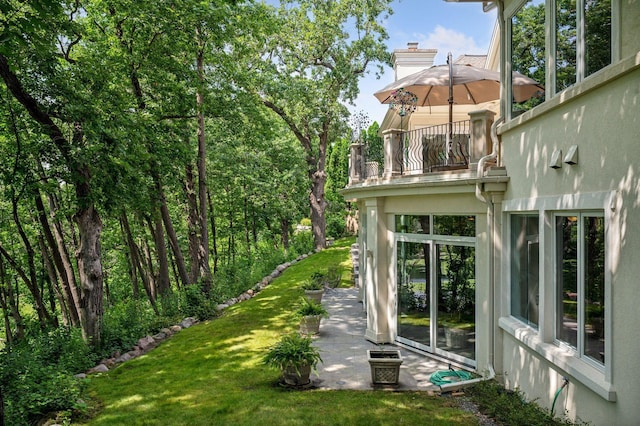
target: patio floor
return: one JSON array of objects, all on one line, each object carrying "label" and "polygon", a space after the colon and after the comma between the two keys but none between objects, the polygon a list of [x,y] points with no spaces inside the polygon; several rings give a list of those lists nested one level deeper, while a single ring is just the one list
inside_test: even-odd
[{"label": "patio floor", "polygon": [[[320,349],[323,362],[318,365],[318,376],[312,375],[314,386],[321,389],[345,389],[368,390],[374,389],[367,357],[367,350],[379,348],[377,345],[365,339],[366,317],[362,303],[358,301],[358,288],[339,288],[327,290],[323,296],[322,303],[329,312],[330,317],[322,319],[319,335],[314,337],[314,344]],[[401,391],[419,390],[424,391],[439,391],[439,387],[432,384],[429,379],[433,372],[448,369],[448,364],[387,343],[386,348],[400,349],[403,360],[400,371],[399,385],[386,388]]]}]

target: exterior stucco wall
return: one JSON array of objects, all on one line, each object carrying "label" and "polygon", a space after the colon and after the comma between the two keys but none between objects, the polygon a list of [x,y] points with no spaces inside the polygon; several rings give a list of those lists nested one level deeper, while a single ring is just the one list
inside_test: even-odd
[{"label": "exterior stucco wall", "polygon": [[[509,387],[519,387],[530,399],[539,398],[538,403],[550,408],[554,394],[561,384],[562,376],[569,376],[570,384],[558,400],[556,414],[561,414],[560,405],[572,417],[587,420],[596,425],[612,424],[625,425],[637,424],[640,412],[637,396],[640,392],[640,342],[637,331],[638,308],[640,297],[637,278],[640,274],[640,113],[640,57],[632,56],[578,85],[555,100],[533,110],[503,127],[502,142],[503,161],[511,180],[504,199],[507,206],[531,206],[534,211],[537,202],[545,201],[545,210],[563,210],[571,207],[574,200],[596,194],[595,198],[609,200],[600,205],[608,219],[607,241],[610,300],[606,315],[610,325],[607,336],[610,351],[606,353],[607,372],[616,401],[609,401],[596,393],[591,385],[537,351],[521,337],[503,331],[502,356],[504,360],[500,373]],[[563,164],[559,169],[549,168],[552,152],[561,149],[564,157],[571,145],[578,145],[578,165]],[[497,315],[508,317],[508,301],[504,300]],[[554,262],[552,253],[544,252],[544,261],[550,265]],[[503,293],[509,290],[509,281],[504,278],[501,284]],[[542,340],[553,346],[552,336],[541,336]],[[541,295],[552,305],[552,295]],[[546,273],[542,279],[553,279],[553,275]],[[597,194],[612,194],[608,197],[599,198]]]}]

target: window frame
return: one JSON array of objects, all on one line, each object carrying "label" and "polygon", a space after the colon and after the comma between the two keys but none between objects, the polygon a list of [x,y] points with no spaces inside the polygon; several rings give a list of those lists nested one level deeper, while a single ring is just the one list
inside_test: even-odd
[{"label": "window frame", "polygon": [[[619,45],[619,1],[611,0],[611,8],[610,61],[608,65],[586,76],[586,59],[585,26],[584,9],[586,0],[576,0],[577,13],[576,22],[576,82],[561,91],[557,92],[556,80],[557,76],[555,59],[557,52],[556,29],[556,13],[557,5],[556,0],[543,0],[545,7],[545,65],[546,69],[545,76],[545,99],[541,104],[559,96],[562,92],[578,85],[603,69],[608,68],[620,60]],[[512,98],[512,73],[513,69],[512,58],[513,53],[512,36],[512,19],[530,0],[519,0],[511,4],[504,10],[503,27],[505,60],[503,61],[505,66],[504,102],[503,107],[507,121],[515,119],[513,108],[514,104]]]},{"label": "window frame", "polygon": [[[502,204],[503,222],[502,235],[510,235],[511,219],[512,214],[538,212],[540,216],[540,305],[540,315],[539,328],[535,329],[517,318],[510,315],[511,300],[510,281],[510,261],[503,263],[502,286],[503,290],[502,311],[498,320],[499,327],[516,341],[518,345],[526,347],[561,371],[583,384],[607,401],[616,401],[617,397],[613,384],[612,359],[614,354],[612,324],[612,267],[620,256],[620,219],[616,209],[620,202],[616,190],[588,193],[580,193],[507,200]],[[604,275],[605,305],[605,351],[607,355],[603,366],[587,357],[580,357],[570,348],[557,343],[555,337],[556,286],[555,251],[555,216],[570,213],[580,212],[587,216],[591,213],[597,212],[603,214],[605,231],[605,271]],[[507,257],[511,258],[511,242],[509,237],[506,247]]]},{"label": "window frame", "polygon": [[[539,212],[531,211],[525,211],[521,212],[513,212],[509,214],[508,225],[508,234],[509,254],[509,267],[509,273],[508,277],[509,283],[509,314],[515,319],[525,324],[533,329],[538,330],[540,322],[541,284],[540,260],[541,244],[540,238],[541,228],[541,224]],[[537,225],[538,229],[538,233],[536,237],[536,242],[538,245],[538,292],[537,296],[538,300],[538,322],[536,323],[513,314],[513,300],[511,296],[513,289],[512,275],[513,271],[513,253],[514,251],[512,235],[513,227],[513,216],[529,217],[531,218],[535,217],[538,221]]]},{"label": "window frame", "polygon": [[[585,303],[586,281],[585,260],[584,256],[585,250],[584,246],[585,228],[585,219],[589,217],[594,217],[605,218],[604,211],[600,210],[584,210],[580,211],[565,211],[557,212],[553,214],[554,233],[553,237],[555,250],[554,251],[554,273],[557,278],[560,266],[558,263],[558,238],[557,219],[564,217],[577,217],[577,266],[576,270],[577,274],[577,325],[576,346],[572,346],[569,342],[563,340],[558,337],[559,321],[559,311],[558,306],[563,302],[559,298],[560,289],[556,278],[555,285],[555,295],[556,299],[555,304],[556,308],[554,314],[555,323],[554,330],[554,343],[572,353],[577,357],[603,372],[606,364],[604,361],[601,363],[585,354]],[[606,310],[606,293],[605,295],[605,327],[609,320],[610,313]],[[606,229],[606,220],[605,223],[605,251],[604,255],[606,259],[607,240]],[[605,338],[605,359],[610,358],[611,354],[607,354]],[[606,264],[605,266],[605,277],[606,275]]]},{"label": "window frame", "polygon": [[[397,269],[398,261],[398,243],[408,243],[429,244],[430,263],[432,267],[430,271],[430,282],[435,284],[437,277],[435,266],[437,262],[436,254],[437,246],[448,245],[469,247],[474,249],[474,263],[477,259],[477,214],[461,214],[427,213],[418,216],[429,216],[429,228],[428,233],[414,233],[398,231],[394,228],[398,222],[396,216],[417,216],[412,214],[394,213],[393,244],[393,265],[394,287],[393,292],[398,293]],[[468,358],[454,352],[443,349],[435,343],[438,337],[437,328],[437,294],[431,290],[429,303],[430,317],[435,319],[430,328],[430,341],[429,345],[420,344],[398,335],[396,330],[395,341],[403,345],[438,356],[441,356],[472,368],[477,368],[477,342],[474,351],[474,359]],[[476,228],[474,236],[444,235],[434,233],[435,216],[447,216],[474,217]],[[478,314],[477,307],[479,302],[476,286],[474,301],[475,322],[477,331]],[[474,275],[477,284],[478,265],[476,261]],[[398,300],[396,300],[395,307],[396,323],[398,315]]]}]

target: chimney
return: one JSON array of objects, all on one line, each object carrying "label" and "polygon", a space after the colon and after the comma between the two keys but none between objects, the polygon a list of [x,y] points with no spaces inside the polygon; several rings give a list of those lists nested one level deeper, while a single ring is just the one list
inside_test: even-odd
[{"label": "chimney", "polygon": [[395,49],[391,58],[393,65],[395,76],[395,80],[397,80],[426,68],[433,66],[434,62],[434,58],[437,53],[437,49],[419,49],[419,42],[409,42],[406,49]]}]

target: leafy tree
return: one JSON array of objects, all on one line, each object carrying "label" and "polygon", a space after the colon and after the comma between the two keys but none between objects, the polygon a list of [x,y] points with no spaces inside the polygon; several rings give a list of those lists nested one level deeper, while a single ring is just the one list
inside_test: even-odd
[{"label": "leafy tree", "polygon": [[325,194],[327,152],[330,143],[336,140],[342,122],[347,114],[343,102],[352,102],[357,94],[358,79],[367,72],[371,62],[388,62],[388,54],[383,41],[388,37],[380,19],[391,12],[389,0],[364,1],[358,0],[342,0],[329,2],[322,0],[302,0],[298,1],[283,1],[277,10],[266,6],[256,9],[254,19],[259,18],[262,23],[259,34],[241,40],[247,48],[254,50],[254,60],[240,64],[246,72],[242,73],[242,85],[257,95],[263,104],[277,114],[295,136],[304,150],[308,178],[310,183],[309,198],[313,233],[316,247],[321,248],[325,246],[327,200]]}]

